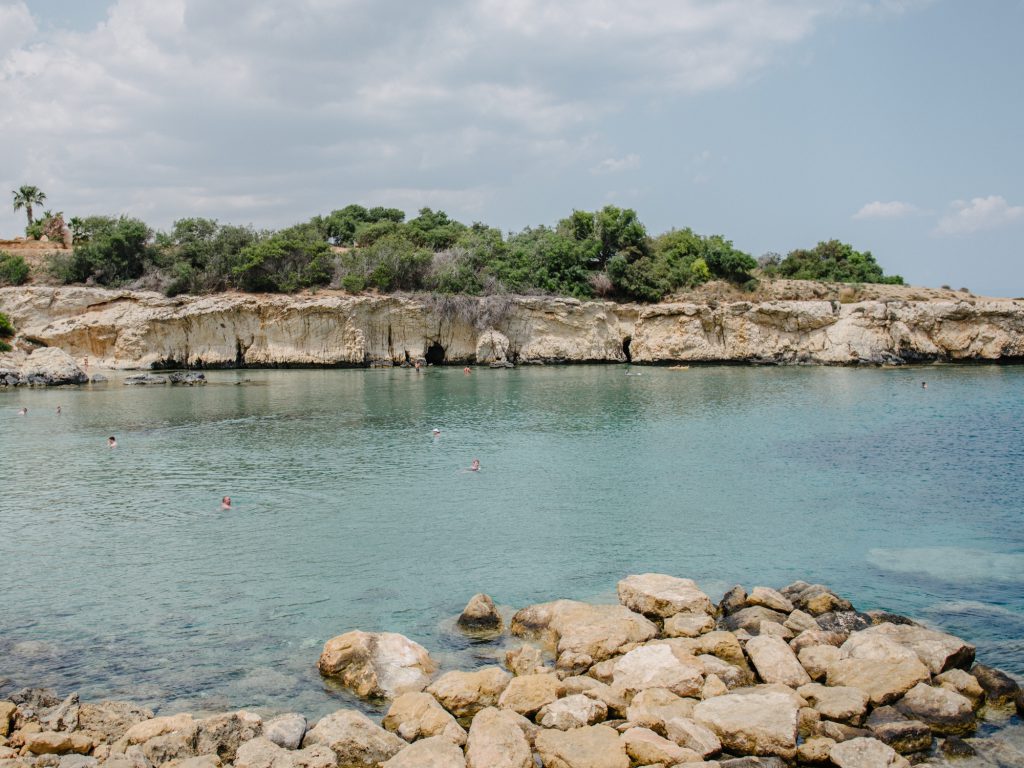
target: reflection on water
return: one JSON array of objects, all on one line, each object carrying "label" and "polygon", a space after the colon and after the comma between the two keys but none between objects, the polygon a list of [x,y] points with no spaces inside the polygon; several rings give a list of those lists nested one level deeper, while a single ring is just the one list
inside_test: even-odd
[{"label": "reflection on water", "polygon": [[[879,607],[919,617],[977,642],[982,660],[1024,675],[1024,533],[1019,510],[1024,443],[1019,417],[1024,368],[965,367],[889,370],[697,367],[684,371],[644,368],[641,376],[624,376],[624,368],[576,366],[475,372],[467,377],[459,369],[211,372],[206,388],[124,387],[118,381],[79,389],[0,392],[0,580],[6,597],[0,616],[0,652],[8,685],[46,684],[90,698],[127,696],[171,711],[250,706],[320,714],[351,700],[317,675],[314,662],[325,639],[353,628],[400,631],[420,641],[449,665],[484,665],[500,655],[502,643],[472,643],[451,631],[450,618],[479,590],[509,608],[558,597],[613,601],[617,578],[653,569],[693,577],[716,597],[735,583],[781,585],[798,578],[827,582],[864,609]],[[220,513],[219,499],[231,494],[235,509]],[[116,434],[120,448],[108,450],[106,436]],[[482,472],[463,471],[478,456]]]}]

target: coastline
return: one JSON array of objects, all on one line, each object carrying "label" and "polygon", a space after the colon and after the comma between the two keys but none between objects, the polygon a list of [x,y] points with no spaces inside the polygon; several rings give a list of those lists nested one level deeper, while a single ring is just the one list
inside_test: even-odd
[{"label": "coastline", "polygon": [[717,768],[822,764],[847,767],[972,758],[970,765],[1003,766],[1024,755],[1021,739],[1024,694],[1014,680],[976,660],[973,645],[884,610],[862,612],[823,585],[797,582],[781,589],[733,587],[716,606],[690,579],[643,573],[619,581],[617,605],[560,600],[524,607],[509,618],[484,594],[473,596],[456,623],[474,644],[506,649],[500,662],[465,671],[444,669],[428,650],[401,634],[352,631],[328,640],[317,664],[325,682],[352,691],[385,717],[369,719],[363,709],[339,709],[314,723],[296,711],[265,718],[246,710],[207,715],[162,715],[130,702],[83,702],[73,693],[25,689],[0,702],[0,768],[154,768],[270,767],[339,768],[346,766],[525,766],[537,759],[545,766],[625,766],[644,763],[713,765]]}]

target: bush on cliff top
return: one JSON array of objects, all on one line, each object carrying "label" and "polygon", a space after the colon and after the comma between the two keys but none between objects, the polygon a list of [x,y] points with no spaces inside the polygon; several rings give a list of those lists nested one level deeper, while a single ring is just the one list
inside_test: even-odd
[{"label": "bush on cliff top", "polygon": [[15,333],[14,327],[7,315],[0,313],[0,352],[7,352],[11,350],[11,346],[7,343],[6,339],[12,338]]},{"label": "bush on cliff top", "polygon": [[29,266],[21,255],[13,255],[7,252],[0,251],[0,286],[16,286],[23,285],[28,279],[30,272]]},{"label": "bush on cliff top", "polygon": [[814,248],[793,250],[781,261],[765,264],[765,273],[770,276],[777,276],[794,279],[850,283],[878,283],[902,285],[904,281],[899,275],[886,276],[870,251],[858,252],[852,246],[836,240],[818,242]]}]

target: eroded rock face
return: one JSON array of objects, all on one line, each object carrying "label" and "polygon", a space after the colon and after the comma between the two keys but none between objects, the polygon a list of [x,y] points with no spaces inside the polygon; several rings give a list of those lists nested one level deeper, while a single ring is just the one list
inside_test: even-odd
[{"label": "eroded rock face", "polygon": [[82,703],[79,708],[79,729],[94,734],[102,741],[113,742],[121,738],[129,728],[138,723],[153,717],[153,711],[130,702],[112,701],[104,701],[96,703]]},{"label": "eroded rock face", "polygon": [[630,762],[623,745],[616,730],[604,725],[598,725],[564,731],[554,730],[542,730],[537,735],[535,745],[545,768],[629,768]]},{"label": "eroded rock face", "polygon": [[649,573],[629,576],[618,582],[617,589],[620,602],[631,610],[651,617],[666,618],[679,613],[696,614],[714,614],[714,607],[709,598],[691,579],[679,578],[663,574]]},{"label": "eroded rock face", "polygon": [[400,634],[354,631],[333,638],[326,643],[318,663],[321,674],[339,679],[346,686],[362,697],[391,698],[406,692],[424,690],[436,668],[436,664],[423,647]]},{"label": "eroded rock face", "polygon": [[88,377],[71,356],[58,347],[46,347],[38,349],[27,355],[22,352],[16,351],[0,355],[0,386],[51,386],[88,383]]},{"label": "eroded rock face", "polygon": [[496,709],[492,707],[480,711],[473,720],[466,747],[466,757],[468,768],[533,768],[532,753],[529,742],[519,722],[520,716],[509,710]]},{"label": "eroded rock face", "polygon": [[796,751],[798,712],[799,707],[790,696],[780,692],[734,692],[698,703],[694,708],[693,719],[708,728],[717,735],[725,749],[743,754],[756,755],[776,755],[785,759],[791,759]]}]

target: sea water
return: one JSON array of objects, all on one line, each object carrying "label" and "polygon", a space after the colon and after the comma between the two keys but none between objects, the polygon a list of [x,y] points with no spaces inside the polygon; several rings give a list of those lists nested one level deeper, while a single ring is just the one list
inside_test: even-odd
[{"label": "sea water", "polygon": [[[732,584],[782,586],[796,579],[825,582],[861,609],[881,608],[905,614],[977,643],[979,660],[1024,675],[1024,525],[1021,517],[1024,464],[1024,367],[943,366],[899,369],[568,366],[515,369],[219,371],[202,387],[125,386],[118,374],[108,383],[77,388],[0,392],[0,693],[28,685],[46,685],[90,699],[127,697],[161,711],[299,710],[312,718],[355,701],[319,676],[315,664],[325,640],[352,629],[398,631],[422,643],[450,669],[493,663],[509,641],[473,642],[455,632],[452,620],[475,592],[487,592],[506,610],[560,597],[612,602],[617,580],[631,573],[661,572],[694,578],[715,600]],[[235,501],[230,512],[218,508],[224,494]],[[465,471],[475,457],[481,471]]]}]

